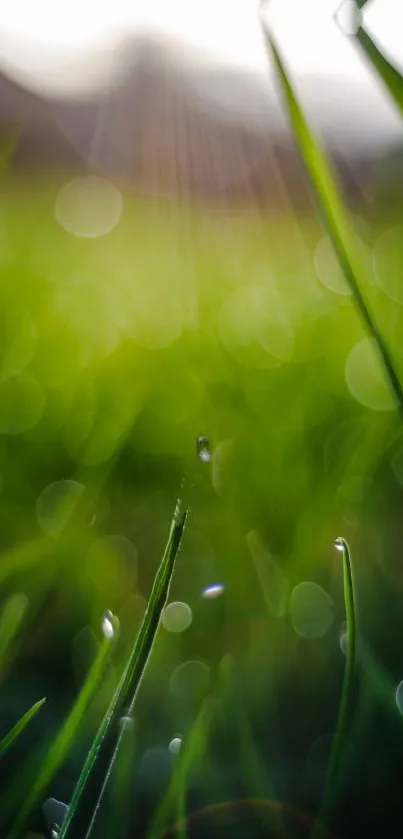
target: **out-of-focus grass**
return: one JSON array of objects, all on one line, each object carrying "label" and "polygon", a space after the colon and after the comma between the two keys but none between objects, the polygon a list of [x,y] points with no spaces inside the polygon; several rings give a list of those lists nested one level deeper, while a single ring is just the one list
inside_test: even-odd
[{"label": "out-of-focus grass", "polygon": [[[318,769],[312,775],[310,751],[316,740],[333,729],[344,660],[340,649],[342,572],[333,552],[333,538],[340,533],[355,547],[363,631],[389,674],[377,699],[394,727],[400,720],[390,688],[401,680],[401,657],[390,642],[401,630],[400,603],[403,585],[400,559],[403,435],[375,361],[349,295],[329,290],[340,282],[328,251],[316,250],[325,233],[313,215],[301,216],[298,236],[288,217],[239,207],[228,212],[181,209],[170,201],[140,200],[125,193],[122,220],[109,235],[93,240],[78,239],[58,226],[54,213],[55,199],[63,178],[6,176],[0,200],[0,331],[1,581],[3,597],[22,590],[35,617],[2,686],[7,716],[15,694],[24,694],[31,682],[47,695],[45,736],[63,720],[65,704],[75,691],[69,657],[74,637],[86,623],[96,627],[105,608],[120,615],[123,651],[130,646],[154,576],[159,549],[165,537],[177,488],[183,474],[196,475],[189,527],[170,598],[188,603],[193,623],[179,635],[161,629],[137,705],[135,790],[142,807],[153,807],[167,787],[172,767],[167,745],[178,731],[186,742],[224,654],[236,654],[244,711],[252,725],[251,739],[280,799],[308,802],[319,793]],[[356,207],[354,219],[371,276],[365,295],[402,371],[402,308],[389,297],[379,254],[379,236],[397,222]],[[301,581],[321,585],[333,599],[333,620],[325,634],[306,638],[286,596],[284,609],[270,611],[269,591],[275,567],[281,569],[289,595]],[[243,752],[222,725],[209,745],[226,794],[262,794],[245,786],[237,767]],[[46,793],[69,800],[90,738],[99,719],[95,710],[69,761]],[[197,462],[194,440],[199,433],[211,438],[212,464]],[[193,777],[189,781],[191,807],[207,803],[210,792]],[[200,662],[204,682],[177,669],[188,661]],[[204,587],[223,582],[224,593],[214,601],[202,597]],[[379,766],[388,760],[379,739],[374,746]],[[259,534],[259,556],[251,555],[250,533]]]}]

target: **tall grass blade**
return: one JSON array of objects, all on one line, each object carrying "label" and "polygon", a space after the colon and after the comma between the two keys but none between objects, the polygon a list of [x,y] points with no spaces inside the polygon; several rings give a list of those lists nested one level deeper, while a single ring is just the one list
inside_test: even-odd
[{"label": "tall grass blade", "polygon": [[121,736],[119,722],[122,717],[132,715],[137,693],[147,665],[156,636],[162,611],[166,603],[187,516],[187,509],[183,512],[179,501],[174,514],[165,551],[155,577],[149,601],[137,638],[125,669],[106,714],[92,745],[77,783],[69,809],[68,815],[59,834],[59,839],[80,839],[90,834],[97,815],[103,793],[110,777],[119,748]]},{"label": "tall grass blade", "polygon": [[331,814],[332,802],[338,787],[339,779],[341,756],[346,744],[346,738],[351,726],[354,700],[354,688],[356,665],[356,637],[357,633],[355,597],[351,555],[347,542],[343,538],[338,538],[335,544],[338,551],[342,554],[344,599],[345,603],[347,636],[346,643],[346,660],[341,698],[334,740],[328,767],[324,792],[319,812],[318,823],[326,824]]},{"label": "tall grass blade", "polygon": [[82,721],[92,699],[98,687],[105,670],[114,641],[113,637],[105,637],[89,671],[88,675],[66,721],[50,747],[41,767],[33,784],[23,803],[8,839],[16,839],[23,834],[28,818],[46,791],[49,784],[63,763],[73,744]]},{"label": "tall grass blade", "polygon": [[44,704],[46,702],[46,698],[42,698],[29,709],[19,720],[0,742],[0,756],[5,754],[22,732]]},{"label": "tall grass blade", "polygon": [[397,106],[403,117],[403,77],[387,59],[376,45],[364,27],[360,27],[356,33],[355,38],[362,50],[366,58],[384,84],[388,92]]},{"label": "tall grass blade", "polygon": [[354,298],[356,305],[364,323],[370,334],[375,339],[379,355],[403,419],[403,390],[390,351],[377,326],[373,317],[368,308],[361,291],[364,282],[370,279],[356,243],[352,227],[349,223],[348,214],[336,183],[336,179],[331,166],[321,146],[314,136],[303,113],[293,89],[289,76],[278,48],[271,34],[267,32],[264,24],[264,31],[269,49],[273,58],[294,134],[302,159],[307,170],[320,211]]}]

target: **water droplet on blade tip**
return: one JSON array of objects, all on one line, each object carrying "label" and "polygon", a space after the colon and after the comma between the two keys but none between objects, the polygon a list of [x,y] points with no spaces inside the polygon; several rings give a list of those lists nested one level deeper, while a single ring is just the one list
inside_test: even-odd
[{"label": "water droplet on blade tip", "polygon": [[182,745],[182,739],[179,737],[174,737],[171,741],[169,745],[169,750],[172,754],[176,754],[175,755],[179,753]]},{"label": "water droplet on blade tip", "polygon": [[110,610],[108,610],[103,617],[101,626],[103,634],[105,638],[109,639],[113,638],[116,632],[116,621],[114,616]]},{"label": "water droplet on blade tip", "polygon": [[199,459],[203,462],[207,463],[212,460],[212,455],[210,447],[210,442],[208,438],[204,436],[197,436],[197,451]]},{"label": "water droplet on blade tip", "polygon": [[336,550],[340,552],[344,552],[345,550],[345,544],[344,540],[340,537],[336,537],[334,544]]}]

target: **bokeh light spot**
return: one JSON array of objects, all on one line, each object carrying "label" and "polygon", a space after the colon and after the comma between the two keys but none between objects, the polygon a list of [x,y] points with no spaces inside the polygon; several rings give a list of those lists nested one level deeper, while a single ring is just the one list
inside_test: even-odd
[{"label": "bokeh light spot", "polygon": [[395,410],[398,404],[396,396],[392,391],[383,369],[381,360],[378,353],[376,340],[372,338],[366,338],[354,346],[347,359],[345,369],[345,376],[347,385],[354,398],[364,406],[375,411],[388,411]]},{"label": "bokeh light spot", "polygon": [[122,211],[122,197],[120,192],[112,183],[105,179],[97,176],[89,176],[74,179],[62,186],[57,195],[55,205],[55,213],[58,223],[67,231],[79,237],[90,238],[100,237],[111,231],[118,224]]},{"label": "bokeh light spot", "polygon": [[36,505],[36,516],[39,525],[44,532],[54,538],[58,537],[70,519],[84,491],[84,485],[78,482],[71,480],[62,480],[53,483],[47,486],[38,497]]},{"label": "bokeh light spot", "polygon": [[29,375],[21,374],[10,378],[0,384],[0,433],[7,434],[19,434],[29,430],[35,426],[43,414],[45,403],[45,395],[39,383]]},{"label": "bokeh light spot", "polygon": [[178,666],[171,675],[170,682],[170,688],[172,693],[178,698],[188,700],[193,700],[203,697],[208,691],[210,684],[210,671],[207,665],[203,662],[199,660],[190,660]]},{"label": "bokeh light spot", "polygon": [[176,633],[180,633],[186,630],[190,625],[192,621],[192,610],[187,603],[176,601],[167,605],[162,614],[161,622],[164,628],[169,632]]},{"label": "bokeh light spot", "polygon": [[351,292],[330,239],[326,236],[320,240],[315,249],[314,264],[316,273],[322,285],[329,290],[337,294],[349,296]]},{"label": "bokeh light spot", "polygon": [[307,639],[314,639],[322,637],[329,629],[334,619],[333,606],[333,601],[325,590],[319,584],[309,581],[299,583],[295,586],[291,594],[290,603],[291,619],[292,625],[296,633],[300,636]]}]

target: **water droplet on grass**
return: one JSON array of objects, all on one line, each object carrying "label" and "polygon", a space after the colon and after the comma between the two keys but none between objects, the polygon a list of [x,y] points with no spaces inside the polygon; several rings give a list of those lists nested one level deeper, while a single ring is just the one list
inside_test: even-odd
[{"label": "water droplet on grass", "polygon": [[219,597],[223,593],[225,589],[224,585],[220,583],[216,583],[205,587],[202,592],[202,596],[206,599],[215,599]]},{"label": "water droplet on grass", "polygon": [[192,621],[192,611],[188,604],[181,602],[172,602],[166,606],[162,614],[161,621],[164,628],[169,632],[176,633],[180,633],[186,630],[190,625]]},{"label": "water droplet on grass", "polygon": [[334,544],[335,548],[338,552],[344,553],[345,549],[345,542],[343,538],[338,536],[335,540]]},{"label": "water droplet on grass", "polygon": [[174,737],[171,741],[169,745],[169,750],[172,754],[176,754],[175,755],[179,753],[182,745],[182,739],[179,737]]},{"label": "water droplet on grass", "polygon": [[212,455],[210,447],[210,442],[208,438],[204,436],[197,436],[197,451],[199,459],[203,462],[210,462],[212,458]]},{"label": "water droplet on grass", "polygon": [[105,638],[110,639],[114,637],[116,633],[117,628],[116,619],[110,610],[107,610],[103,616],[101,626],[103,634]]}]

